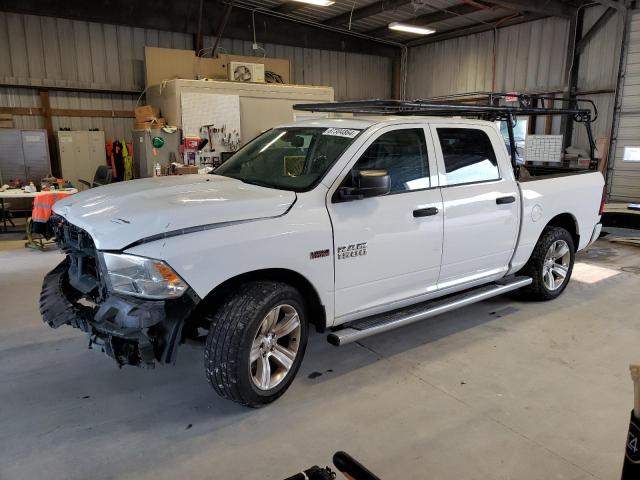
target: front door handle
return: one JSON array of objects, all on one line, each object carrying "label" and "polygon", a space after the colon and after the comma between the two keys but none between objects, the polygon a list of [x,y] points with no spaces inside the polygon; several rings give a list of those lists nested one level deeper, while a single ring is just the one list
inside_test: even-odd
[{"label": "front door handle", "polygon": [[514,203],[516,199],[515,196],[504,196],[506,197],[502,197],[496,198],[496,204],[500,205],[503,204],[507,204]]},{"label": "front door handle", "polygon": [[427,208],[423,208],[414,210],[413,212],[413,216],[417,218],[420,217],[432,216],[437,215],[439,211],[437,207],[429,207]]}]

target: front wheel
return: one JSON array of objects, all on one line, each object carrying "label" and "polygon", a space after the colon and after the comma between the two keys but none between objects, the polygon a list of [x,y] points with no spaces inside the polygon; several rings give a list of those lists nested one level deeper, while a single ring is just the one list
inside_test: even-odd
[{"label": "front wheel", "polygon": [[560,227],[547,227],[543,232],[534,249],[529,260],[520,273],[529,276],[533,279],[533,283],[520,291],[524,298],[536,300],[550,300],[556,298],[564,291],[571,277],[575,258],[575,248],[572,236],[568,231]]},{"label": "front wheel", "polygon": [[245,284],[220,307],[210,319],[211,323],[205,350],[205,367],[207,378],[214,389],[220,396],[248,406],[257,407],[272,402],[282,395],[291,384],[301,363],[307,343],[308,329],[303,299],[296,289],[285,283],[266,281],[257,281]]}]

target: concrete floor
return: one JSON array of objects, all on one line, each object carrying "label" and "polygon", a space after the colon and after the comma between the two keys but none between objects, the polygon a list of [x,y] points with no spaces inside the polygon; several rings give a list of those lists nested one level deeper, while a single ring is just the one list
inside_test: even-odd
[{"label": "concrete floor", "polygon": [[[22,248],[22,242],[0,242],[0,475],[0,479],[72,478],[217,479],[282,479],[314,464],[327,465],[336,450],[348,451],[384,479],[619,479],[633,391],[627,364],[640,360],[639,337],[640,250],[601,240],[580,256],[574,279],[563,296],[551,303],[521,303],[503,297],[338,349],[327,344],[321,335],[314,334],[297,380],[285,396],[267,408],[253,411],[218,399],[204,379],[201,348],[183,345],[177,365],[150,371],[118,367],[101,353],[87,350],[86,337],[71,328],[50,329],[41,323],[36,305],[42,276],[62,258],[57,252],[42,253]],[[592,283],[604,272],[613,276]]]}]

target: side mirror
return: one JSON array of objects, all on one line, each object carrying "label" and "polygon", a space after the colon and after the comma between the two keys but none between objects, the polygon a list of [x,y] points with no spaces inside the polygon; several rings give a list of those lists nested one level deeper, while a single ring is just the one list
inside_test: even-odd
[{"label": "side mirror", "polygon": [[344,201],[356,200],[366,198],[387,195],[390,191],[390,177],[386,170],[361,170],[354,179],[355,187],[342,187],[337,190],[339,200]]}]

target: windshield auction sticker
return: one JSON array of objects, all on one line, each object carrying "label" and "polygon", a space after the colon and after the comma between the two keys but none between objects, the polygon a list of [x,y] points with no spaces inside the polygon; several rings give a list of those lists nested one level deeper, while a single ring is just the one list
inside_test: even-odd
[{"label": "windshield auction sticker", "polygon": [[323,132],[322,135],[338,136],[340,137],[353,138],[359,134],[360,130],[343,128],[329,128]]}]

